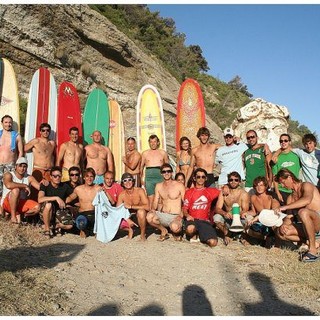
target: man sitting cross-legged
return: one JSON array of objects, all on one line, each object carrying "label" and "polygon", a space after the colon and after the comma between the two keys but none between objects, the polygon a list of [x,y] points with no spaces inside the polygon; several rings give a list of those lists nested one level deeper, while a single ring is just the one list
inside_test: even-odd
[{"label": "man sitting cross-legged", "polygon": [[207,171],[201,168],[197,168],[194,173],[194,181],[195,187],[186,191],[184,200],[183,213],[186,219],[186,229],[185,231],[187,236],[194,240],[199,236],[200,241],[207,244],[211,247],[217,246],[218,241],[216,231],[209,220],[209,214],[212,201],[216,199],[219,194],[219,190],[215,188],[206,188],[205,186],[207,178]]},{"label": "man sitting cross-legged", "polygon": [[[172,179],[173,170],[170,164],[166,163],[160,167],[161,176],[162,174],[164,181],[156,184],[154,200],[153,199],[152,209],[147,216],[147,220],[150,225],[161,231],[161,234],[157,241],[163,241],[169,238],[167,227],[169,227],[177,241],[182,239],[180,234],[182,230],[182,218],[183,216],[181,207],[185,192],[185,188],[184,185]],[[161,210],[157,211],[159,203],[161,203]]]}]

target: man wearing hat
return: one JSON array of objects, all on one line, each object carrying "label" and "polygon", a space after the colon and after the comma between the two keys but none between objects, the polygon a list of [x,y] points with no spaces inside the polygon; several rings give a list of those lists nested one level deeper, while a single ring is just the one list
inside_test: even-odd
[{"label": "man wearing hat", "polygon": [[123,173],[121,180],[121,184],[124,190],[119,195],[117,203],[117,207],[124,203],[125,207],[129,210],[131,214],[136,214],[138,222],[141,232],[140,236],[142,241],[146,240],[146,213],[149,208],[149,201],[145,191],[139,187],[134,187],[135,183],[134,176],[130,173]]},{"label": "man wearing hat", "polygon": [[20,157],[16,162],[14,171],[6,172],[3,177],[3,192],[2,196],[1,201],[4,211],[8,212],[11,216],[11,223],[21,223],[21,214],[27,216],[36,215],[40,210],[40,205],[35,201],[27,198],[30,194],[30,185],[32,185],[35,189],[40,190],[40,183],[38,183],[34,177],[27,174],[27,170],[28,164],[26,158]]},{"label": "man wearing hat", "polygon": [[231,128],[225,128],[224,133],[224,137],[226,145],[219,148],[216,155],[216,163],[219,163],[221,166],[221,171],[218,182],[220,188],[228,183],[227,175],[231,172],[238,172],[240,175],[242,180],[245,180],[244,168],[242,158],[243,153],[249,148],[245,143],[241,142],[236,142],[233,129]]}]

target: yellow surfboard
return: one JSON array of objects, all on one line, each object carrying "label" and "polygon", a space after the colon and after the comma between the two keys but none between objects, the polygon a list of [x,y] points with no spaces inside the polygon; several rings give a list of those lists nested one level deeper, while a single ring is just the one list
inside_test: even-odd
[{"label": "yellow surfboard", "polygon": [[123,156],[125,156],[125,145],[124,130],[122,114],[121,109],[117,101],[113,99],[110,99],[109,102],[110,121],[109,136],[109,143],[108,145],[112,153],[114,158],[115,172],[115,180],[119,182],[124,171],[124,165],[122,161]]},{"label": "yellow surfboard", "polygon": [[145,85],[140,91],[138,96],[137,107],[137,147],[139,152],[142,152],[150,148],[148,142],[149,136],[154,134],[157,135],[160,141],[160,149],[166,150],[166,140],[164,122],[163,110],[160,96],[157,90],[154,86],[150,85]]},{"label": "yellow surfboard", "polygon": [[0,120],[5,115],[10,115],[13,119],[13,130],[19,132],[20,128],[19,105],[18,88],[16,76],[12,64],[8,60],[4,58],[0,58]]}]

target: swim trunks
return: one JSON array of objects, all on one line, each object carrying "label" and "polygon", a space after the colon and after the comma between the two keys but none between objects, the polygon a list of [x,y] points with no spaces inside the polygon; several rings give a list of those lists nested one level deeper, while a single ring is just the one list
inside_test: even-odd
[{"label": "swim trunks", "polygon": [[146,168],[145,177],[145,183],[146,191],[148,196],[156,194],[155,193],[155,188],[156,184],[162,182],[163,180],[163,178],[160,171],[160,167],[148,167]]},{"label": "swim trunks", "polygon": [[161,225],[165,227],[169,227],[169,226],[173,220],[177,218],[179,215],[180,214],[175,214],[167,213],[159,211],[155,211],[156,214],[159,219]]},{"label": "swim trunks", "polygon": [[1,164],[0,167],[0,196],[2,195],[3,189],[3,177],[4,173],[12,171],[14,169],[14,165],[13,163],[10,163],[6,164]]},{"label": "swim trunks", "polygon": [[96,174],[95,179],[93,183],[95,184],[99,184],[99,185],[104,183],[104,175],[97,175]]},{"label": "swim trunks", "polygon": [[69,174],[69,170],[67,168],[63,167],[62,170],[62,175],[61,182],[66,182],[70,180]]}]

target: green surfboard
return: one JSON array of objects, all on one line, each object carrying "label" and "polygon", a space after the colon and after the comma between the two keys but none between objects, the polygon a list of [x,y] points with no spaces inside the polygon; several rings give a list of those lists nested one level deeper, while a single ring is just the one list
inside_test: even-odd
[{"label": "green surfboard", "polygon": [[89,95],[86,102],[83,117],[83,129],[84,145],[92,144],[92,140],[91,136],[94,131],[99,130],[102,135],[102,139],[101,143],[106,146],[108,146],[109,136],[109,126],[110,118],[108,97],[101,89],[95,88]]}]

